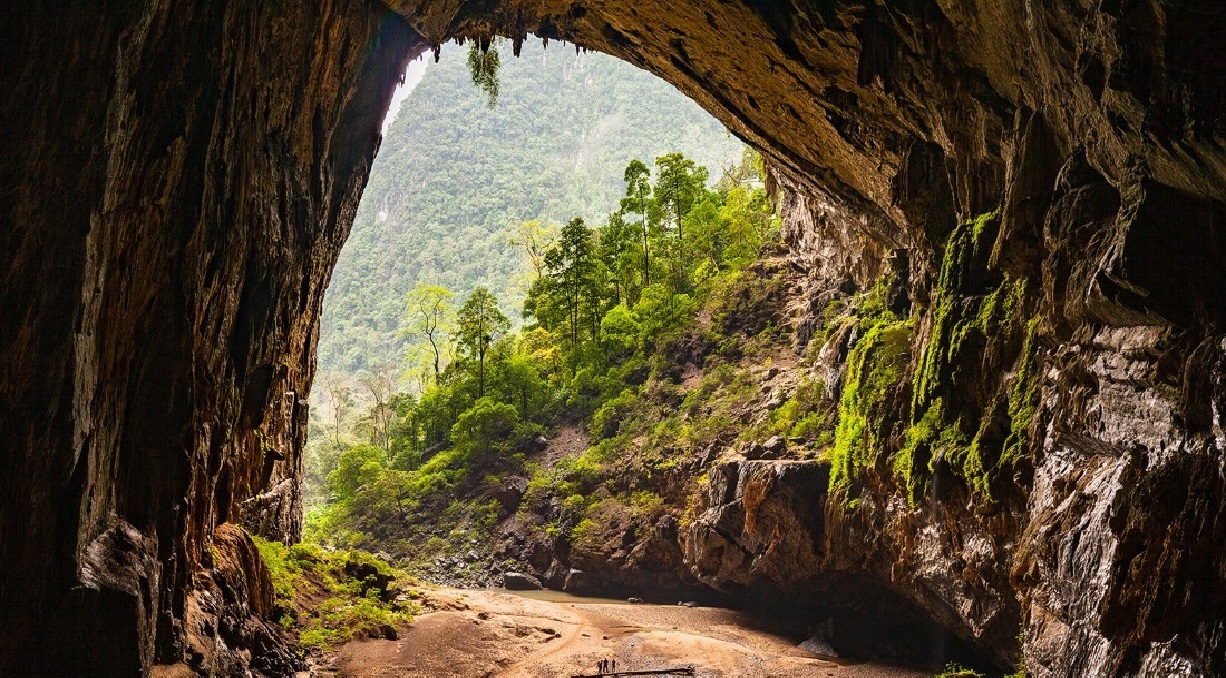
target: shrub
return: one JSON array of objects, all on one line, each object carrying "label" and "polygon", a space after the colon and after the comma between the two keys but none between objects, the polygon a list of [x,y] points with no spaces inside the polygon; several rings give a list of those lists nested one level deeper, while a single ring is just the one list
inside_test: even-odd
[{"label": "shrub", "polygon": [[592,436],[597,440],[612,437],[618,433],[622,422],[627,420],[638,400],[637,392],[633,389],[627,389],[614,398],[605,402],[593,415],[589,429]]},{"label": "shrub", "polygon": [[519,413],[513,404],[497,402],[488,396],[480,399],[470,408],[460,415],[451,431],[451,438],[457,447],[471,450],[486,449],[497,446],[501,447],[512,435],[519,421]]}]

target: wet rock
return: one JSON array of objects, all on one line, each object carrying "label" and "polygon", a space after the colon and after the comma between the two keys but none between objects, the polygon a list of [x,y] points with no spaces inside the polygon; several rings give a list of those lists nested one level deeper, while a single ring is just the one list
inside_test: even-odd
[{"label": "wet rock", "polygon": [[260,558],[256,545],[245,531],[231,524],[222,524],[215,529],[212,546],[209,550],[210,570],[199,573],[195,581],[196,587],[186,605],[188,664],[196,671],[211,675],[240,674],[252,669],[271,675],[291,675],[303,666],[292,642],[278,625],[270,622],[275,613],[287,614],[274,606],[274,592],[270,573]]},{"label": "wet rock", "polygon": [[708,498],[709,509],[690,525],[682,540],[685,557],[696,577],[714,587],[767,585],[778,590],[795,585],[823,569],[824,530],[822,512],[829,475],[828,466],[800,461],[747,461],[727,463],[712,470]]},{"label": "wet rock", "polygon": [[503,575],[503,587],[510,590],[541,590],[543,587],[541,581],[537,578],[529,574],[517,572],[508,572]]}]

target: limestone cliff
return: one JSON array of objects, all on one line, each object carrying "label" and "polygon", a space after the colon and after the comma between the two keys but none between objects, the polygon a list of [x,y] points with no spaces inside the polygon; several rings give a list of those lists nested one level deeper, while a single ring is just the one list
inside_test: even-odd
[{"label": "limestone cliff", "polygon": [[369,1],[318,3],[147,2],[92,6],[49,2],[5,9],[1,158],[0,304],[0,619],[8,630],[0,641],[0,675],[131,675],[193,654],[184,619],[215,526],[230,520],[271,535],[295,538],[300,518],[299,475],[318,314],[330,268],[347,233],[379,135],[379,121],[415,36],[400,20]]},{"label": "limestone cliff", "polygon": [[847,384],[880,381],[876,366],[894,365],[898,379],[869,397],[848,396],[846,409],[865,426],[837,480],[840,501],[825,501],[813,586],[829,571],[870,576],[1003,663],[1023,626],[1026,664],[1036,675],[1226,674],[1224,357],[1226,322],[1226,153],[1224,138],[1226,8],[1181,0],[762,1],[430,0],[336,0],[294,4],[148,1],[94,6],[44,1],[4,12],[0,148],[0,445],[0,613],[9,631],[0,641],[0,672],[130,673],[188,660],[187,599],[215,526],[232,519],[266,534],[295,535],[302,436],[322,289],[348,229],[378,137],[379,122],[406,56],[458,35],[562,38],[627,59],[668,79],[764,152],[772,167],[794,248],[810,268],[814,304],[865,288],[889,270],[910,326],[829,335],[830,366]]}]

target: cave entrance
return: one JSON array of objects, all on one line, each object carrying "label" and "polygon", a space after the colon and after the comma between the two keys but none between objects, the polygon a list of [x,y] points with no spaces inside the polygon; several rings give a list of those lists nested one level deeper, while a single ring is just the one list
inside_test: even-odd
[{"label": "cave entrance", "polygon": [[[455,3],[352,0],[323,3],[221,3],[204,0],[193,3],[138,3],[105,11],[38,2],[6,22],[6,52],[22,67],[3,69],[4,119],[23,133],[5,138],[4,206],[11,216],[2,238],[8,268],[0,294],[4,440],[16,451],[0,456],[0,516],[0,606],[10,632],[0,639],[0,672],[74,675],[147,672],[156,664],[181,664],[225,675],[236,666],[202,657],[198,646],[244,648],[268,642],[267,628],[245,625],[232,611],[269,611],[273,596],[244,539],[225,524],[242,523],[259,536],[296,541],[302,507],[298,491],[322,295],[363,189],[382,114],[405,57],[456,35],[566,38],[624,59],[670,81],[763,152],[780,187],[836,193],[828,205],[878,230],[890,224],[892,176],[911,132],[883,88],[901,44],[880,17],[855,2],[804,12],[779,3],[575,2]],[[632,522],[659,509],[656,497],[640,496],[638,504],[601,503],[602,517],[588,526],[619,526],[623,538]],[[506,408],[490,407],[460,431],[473,437],[507,430]],[[858,109],[876,110],[877,134],[870,140],[856,133]],[[660,296],[651,321],[685,310],[674,296]],[[626,338],[645,320],[627,315],[616,320]],[[601,393],[595,377],[573,389],[577,398]],[[378,582],[380,573],[356,562],[350,570]],[[667,538],[678,527],[664,520],[650,527]],[[662,464],[663,487],[684,491],[666,481],[677,468]],[[613,408],[602,421],[611,427],[626,416]],[[607,544],[612,535],[592,530],[593,544]],[[763,320],[735,308],[737,323]],[[350,469],[362,481],[365,462]],[[695,348],[680,342],[676,356]]]},{"label": "cave entrance", "polygon": [[[462,362],[480,359],[472,350],[490,350],[488,392],[522,408],[539,408],[532,393],[512,399],[502,383],[513,342],[545,341],[536,351],[575,352],[535,380],[572,378],[595,360],[602,377],[608,360],[627,360],[607,343],[600,326],[608,312],[619,305],[636,325],[637,303],[646,295],[695,295],[712,275],[744,266],[777,235],[758,157],[698,106],[668,84],[616,58],[557,42],[532,41],[515,57],[509,40],[488,45],[447,43],[436,55],[411,62],[382,127],[385,135],[351,231],[333,272],[323,306],[307,474],[308,505],[327,497],[327,476],[336,466],[335,452],[349,438],[382,448],[389,464],[397,454],[413,454],[401,464],[420,465],[426,448],[450,443],[451,420],[415,431],[411,452],[392,430],[430,389],[450,377],[467,379]],[[459,314],[478,287],[488,292],[504,325],[496,327],[489,347],[464,345]],[[532,289],[561,285],[563,275],[579,276],[575,303]],[[563,226],[570,226],[578,251],[561,252]],[[716,222],[733,216],[755,222],[737,224],[737,233]],[[637,167],[632,188],[626,179],[632,162]],[[502,65],[481,75],[482,61]],[[736,201],[754,200],[752,205],[727,205],[730,193]]]},{"label": "cave entrance", "polygon": [[[515,56],[509,41],[443,45],[436,58],[411,62],[383,126],[383,142],[324,300],[310,430],[305,455],[306,542],[290,550],[265,543],[291,570],[326,571],[339,553],[357,553],[438,585],[465,588],[488,617],[516,619],[486,588],[548,588],[527,597],[567,605],[608,605],[638,599],[645,607],[603,612],[630,618],[661,613],[652,603],[681,600],[723,609],[755,603],[765,590],[725,596],[689,576],[676,523],[697,500],[693,492],[711,459],[768,428],[726,416],[732,406],[759,420],[771,407],[744,393],[757,380],[805,380],[782,290],[801,280],[783,264],[779,227],[759,159],[683,93],[625,62],[563,43],[526,42]],[[963,645],[909,608],[905,620],[887,618],[901,601],[866,597],[856,603],[758,604],[747,614],[727,612],[729,624],[825,652],[914,663],[975,658]],[[314,653],[351,632],[341,623],[294,614],[285,618]],[[385,633],[411,604],[390,580],[374,588],[389,620],[366,635]],[[463,326],[485,293],[488,346]],[[700,617],[686,609],[682,616],[692,653],[705,641]],[[803,442],[780,456],[816,463]],[[302,594],[317,600],[320,586],[295,578]],[[440,653],[455,653],[466,641],[454,638]],[[331,572],[344,585],[347,565]],[[682,416],[666,410],[688,401]]]},{"label": "cave entrance", "polygon": [[[384,138],[345,247],[337,261],[323,306],[310,432],[305,453],[306,541],[339,548],[359,546],[442,584],[500,587],[509,569],[562,588],[570,535],[590,509],[572,480],[561,480],[597,440],[589,438],[587,420],[606,403],[638,389],[650,375],[655,344],[691,326],[700,303],[778,241],[778,230],[758,157],[694,102],[668,84],[623,61],[559,42],[528,41],[515,56],[509,40],[488,45],[446,43],[435,58],[411,62],[384,125]],[[475,337],[465,326],[482,295],[489,295],[489,328]],[[668,593],[693,598],[700,587],[672,572]],[[638,503],[662,515],[661,498],[652,490]],[[664,589],[635,587],[627,596],[664,596]],[[546,530],[515,519],[520,507]],[[603,471],[587,491],[613,485]],[[563,515],[550,515],[554,501],[567,504]],[[666,380],[685,366],[664,365]],[[630,489],[613,490],[629,504]]]}]

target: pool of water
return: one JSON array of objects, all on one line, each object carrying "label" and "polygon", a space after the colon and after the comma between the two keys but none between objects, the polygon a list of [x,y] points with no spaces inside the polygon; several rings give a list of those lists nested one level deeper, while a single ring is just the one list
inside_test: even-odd
[{"label": "pool of water", "polygon": [[609,604],[626,605],[630,604],[626,599],[576,595],[571,593],[547,589],[520,591],[522,590],[492,589],[497,591],[511,594],[526,598],[549,602],[577,604]]}]

